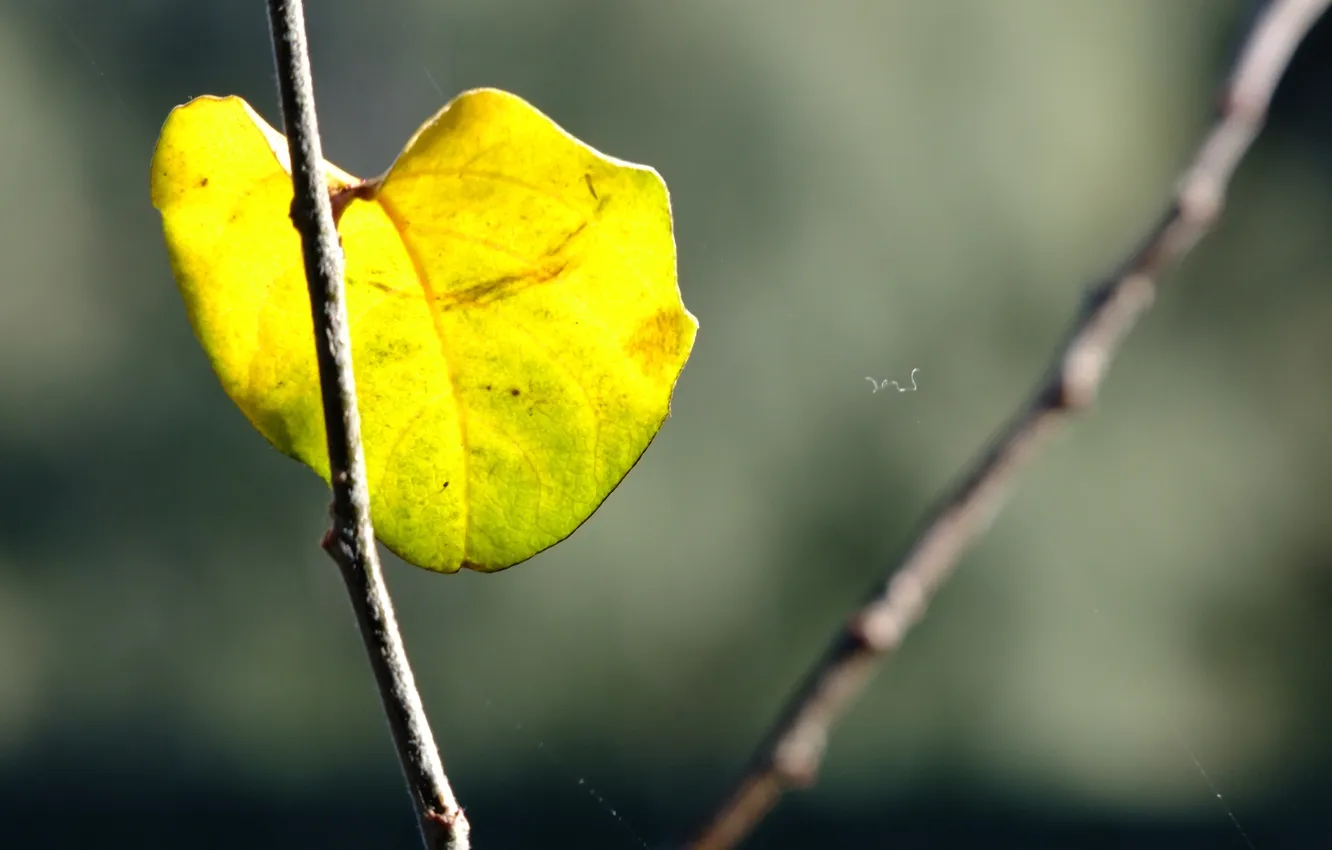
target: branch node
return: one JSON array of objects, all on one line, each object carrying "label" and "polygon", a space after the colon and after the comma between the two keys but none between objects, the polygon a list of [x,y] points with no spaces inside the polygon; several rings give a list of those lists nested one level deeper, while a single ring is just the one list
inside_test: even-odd
[{"label": "branch node", "polygon": [[774,753],[772,761],[772,769],[783,781],[788,788],[810,788],[817,780],[818,773],[827,742],[827,731],[816,729],[807,729],[805,735],[795,736],[781,745]]},{"label": "branch node", "polygon": [[871,619],[872,612],[857,610],[849,617],[845,626],[845,633],[847,638],[858,643],[866,652],[882,652],[884,648],[879,644],[882,639],[882,631]]},{"label": "branch node", "polygon": [[1224,187],[1209,175],[1202,173],[1189,173],[1181,182],[1177,196],[1180,218],[1200,230],[1208,230],[1219,218],[1224,206]]},{"label": "branch node", "polygon": [[1108,366],[1108,354],[1098,347],[1083,345],[1070,350],[1063,361],[1060,382],[1060,390],[1057,394],[1060,404],[1064,410],[1077,411],[1090,407],[1096,397],[1101,380]]},{"label": "branch node", "polygon": [[425,817],[432,822],[451,829],[457,824],[459,819],[465,815],[464,810],[460,807],[452,813],[440,811],[432,807],[426,811]]}]

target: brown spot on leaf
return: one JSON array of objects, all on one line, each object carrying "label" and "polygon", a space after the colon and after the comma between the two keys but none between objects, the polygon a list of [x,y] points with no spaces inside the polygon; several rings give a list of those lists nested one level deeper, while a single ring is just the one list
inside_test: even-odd
[{"label": "brown spot on leaf", "polygon": [[584,179],[589,190],[593,198],[599,200],[599,196],[596,190],[590,173],[585,173]]},{"label": "brown spot on leaf", "polygon": [[650,376],[658,376],[678,362],[680,351],[685,342],[688,320],[683,311],[676,309],[665,309],[654,314],[639,325],[624,346],[625,353],[636,362],[644,373]]},{"label": "brown spot on leaf", "polygon": [[199,181],[198,186],[201,188],[206,187],[209,183],[209,177],[204,177]]},{"label": "brown spot on leaf", "polygon": [[510,395],[516,397],[520,395],[520,390],[517,388],[510,388]]}]

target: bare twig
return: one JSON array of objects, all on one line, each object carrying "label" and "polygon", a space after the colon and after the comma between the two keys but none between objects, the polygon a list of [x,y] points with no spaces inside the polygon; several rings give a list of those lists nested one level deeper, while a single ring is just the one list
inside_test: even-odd
[{"label": "bare twig", "polygon": [[378,558],[371,519],[344,290],[343,253],[334,224],[319,139],[301,0],[269,0],[268,5],[281,100],[292,166],[294,189],[291,217],[300,234],[312,309],[333,495],[331,527],[322,545],[341,568],[369,657],[427,850],[468,850],[470,826],[449,785],[408,662]]},{"label": "bare twig", "polygon": [[927,517],[904,554],[849,620],[789,703],[756,753],[748,771],[691,846],[697,850],[729,849],[747,836],[785,791],[814,783],[831,728],[863,690],[882,658],[896,649],[963,553],[979,538],[1003,504],[1008,486],[1047,438],[1072,413],[1092,404],[1106,369],[1129,329],[1154,300],[1158,280],[1210,229],[1219,216],[1230,177],[1260,129],[1274,89],[1296,48],[1330,0],[1269,0],[1255,16],[1221,94],[1217,118],[1179,182],[1172,203],[1141,244],[1116,270],[1089,293],[1048,373],[1029,400]]}]

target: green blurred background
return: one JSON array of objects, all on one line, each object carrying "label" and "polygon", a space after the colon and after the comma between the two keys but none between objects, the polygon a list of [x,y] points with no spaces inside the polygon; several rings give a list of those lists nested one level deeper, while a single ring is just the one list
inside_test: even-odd
[{"label": "green blurred background", "polygon": [[[937,493],[1033,384],[1082,293],[1153,220],[1206,122],[1242,3],[1194,0],[456,0],[324,1],[307,10],[326,155],[357,175],[381,172],[417,125],[460,89],[489,84],[518,92],[596,148],[657,167],[673,190],[683,295],[702,326],[666,428],[604,508],[572,538],[520,568],[495,575],[432,576],[391,559],[386,565],[436,736],[481,848],[642,848],[685,835],[735,775],[786,694]],[[269,449],[221,392],[185,321],[148,194],[148,160],[168,109],[200,93],[238,93],[279,124],[264,4],[149,0],[0,0],[0,664],[0,847],[415,847],[410,811],[337,570],[318,549],[328,499],[316,477]],[[1188,262],[1113,368],[1098,408],[1041,458],[993,529],[833,738],[820,785],[787,801],[752,847],[1246,847],[1228,807],[1258,848],[1332,846],[1332,524],[1332,393],[1332,120],[1331,25],[1300,54],[1265,135],[1237,179],[1224,223]],[[904,382],[917,368],[917,393],[873,392],[865,377]]]}]

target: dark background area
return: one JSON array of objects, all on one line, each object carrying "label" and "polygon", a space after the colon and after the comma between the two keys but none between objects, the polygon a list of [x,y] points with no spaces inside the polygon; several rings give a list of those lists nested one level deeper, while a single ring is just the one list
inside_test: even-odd
[{"label": "dark background area", "polygon": [[[1087,283],[1110,267],[1155,216],[1207,122],[1242,3],[1150,0],[671,0],[325,0],[307,10],[326,156],[358,176],[381,172],[419,124],[458,91],[486,84],[516,91],[597,149],[658,168],[673,192],[683,298],[702,326],[668,424],[628,479],[576,535],[533,561],[497,575],[434,576],[391,559],[386,565],[435,734],[480,848],[653,848],[688,832],[737,773],[787,693],[938,492],[1035,381]],[[318,479],[270,449],[220,391],[184,317],[148,194],[148,159],[165,114],[194,95],[238,93],[279,125],[264,4],[155,0],[0,0],[0,537],[0,847],[415,847],[415,827],[337,571],[318,548],[328,500]],[[1297,58],[1264,135],[1236,179],[1223,224],[1185,264],[1112,371],[1095,412],[1054,445],[833,739],[819,786],[787,800],[750,847],[1296,848],[1332,846],[1332,439],[1332,75],[1332,25],[1324,23]],[[872,392],[866,378],[904,381],[918,367],[917,393]]]}]

